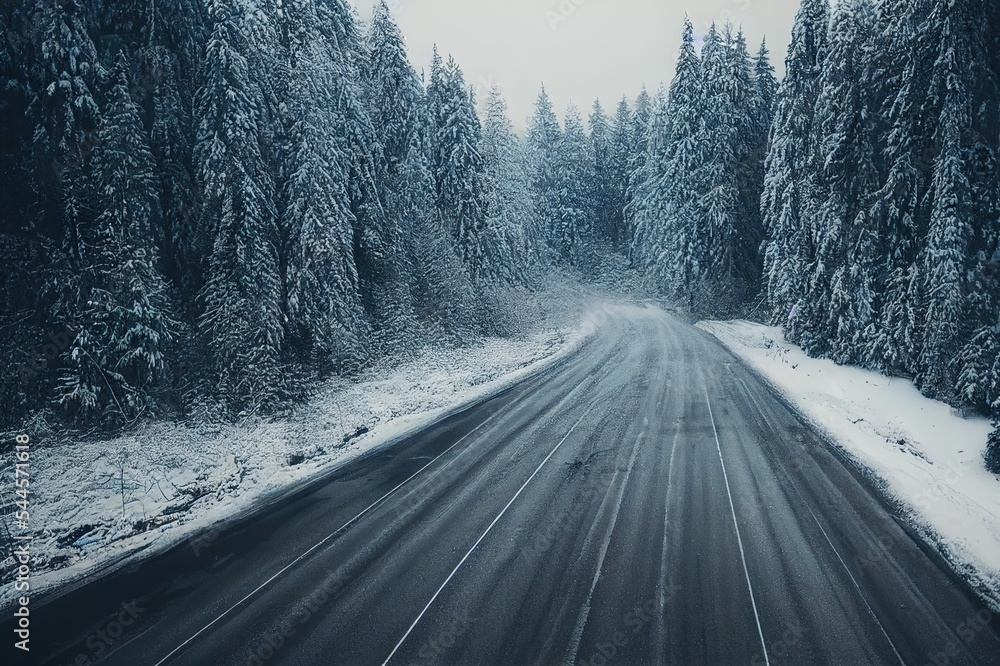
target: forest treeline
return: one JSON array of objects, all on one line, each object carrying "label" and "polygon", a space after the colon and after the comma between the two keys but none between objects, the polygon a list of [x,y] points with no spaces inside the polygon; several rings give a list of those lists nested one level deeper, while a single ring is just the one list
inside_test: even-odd
[{"label": "forest treeline", "polygon": [[625,244],[620,201],[645,126],[623,101],[614,120],[595,104],[588,135],[577,111],[570,110],[563,130],[550,106],[527,144],[516,135],[500,91],[474,91],[456,62],[436,54],[427,71],[416,72],[385,2],[365,25],[344,0],[15,0],[0,8],[0,143],[0,251],[5,266],[0,287],[0,396],[7,425],[39,409],[73,426],[117,428],[147,416],[222,418],[269,411],[302,399],[317,380],[404,356],[425,343],[468,343],[483,335],[512,335],[523,330],[525,293],[540,286],[549,267],[592,265],[615,244]]},{"label": "forest treeline", "polygon": [[[982,0],[804,0],[794,25],[783,81],[776,80],[766,45],[752,53],[742,32],[724,25],[698,36],[689,22],[670,87],[621,102],[609,113],[598,101],[585,117],[572,105],[560,118],[543,89],[524,137],[517,136],[500,91],[474,90],[455,61],[436,54],[426,70],[415,68],[384,2],[364,24],[344,0],[15,0],[0,10],[5,41],[0,50],[0,159],[3,272],[0,339],[3,418],[12,421],[43,408],[69,423],[114,427],[155,414],[229,417],[293,403],[325,375],[350,372],[431,342],[461,342],[520,331],[521,305],[554,266],[593,271],[606,257],[623,254],[650,289],[702,315],[756,317],[779,325],[811,354],[915,380],[922,392],[972,412],[1000,414],[1000,5]],[[1000,442],[993,442],[988,462],[1000,470]]]},{"label": "forest treeline", "polygon": [[[698,55],[689,25],[672,86],[661,100],[650,138],[649,160],[640,174],[633,258],[664,292],[710,314],[731,308],[730,298],[748,305],[752,315],[783,327],[787,337],[812,355],[912,379],[925,394],[971,412],[1000,416],[1000,21],[1000,4],[990,0],[839,0],[832,10],[828,0],[804,0],[795,21],[782,83],[772,91],[764,66],[757,66],[758,86],[747,85],[745,58],[728,71],[711,34]],[[1000,473],[1000,437],[994,434],[987,456],[990,468]],[[762,117],[774,114],[762,163]],[[742,40],[726,40],[739,53]]]}]

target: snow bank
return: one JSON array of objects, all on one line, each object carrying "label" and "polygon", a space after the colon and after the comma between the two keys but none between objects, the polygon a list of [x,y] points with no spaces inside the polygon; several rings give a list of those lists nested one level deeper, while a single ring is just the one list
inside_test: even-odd
[{"label": "snow bank", "polygon": [[[48,443],[32,435],[32,594],[38,594],[104,570],[116,569],[188,540],[214,525],[237,517],[309,480],[378,447],[427,426],[463,404],[496,394],[577,349],[594,330],[596,320],[589,318],[577,328],[539,332],[521,341],[490,339],[465,349],[427,349],[413,361],[389,371],[373,372],[354,380],[336,380],[290,418],[214,427],[164,423],[149,425],[138,432],[106,441]],[[0,588],[0,607],[11,603],[14,594],[12,582]],[[11,580],[10,571],[2,571],[5,580]]]},{"label": "snow bank", "polygon": [[982,458],[991,426],[985,419],[964,419],[945,404],[923,397],[911,382],[808,357],[799,347],[787,343],[779,329],[743,321],[701,323],[697,326],[710,333],[769,380],[804,416],[823,430],[855,460],[885,481],[889,493],[906,509],[908,520],[927,542],[933,544],[972,585],[1000,611],[1000,478],[986,471]]}]

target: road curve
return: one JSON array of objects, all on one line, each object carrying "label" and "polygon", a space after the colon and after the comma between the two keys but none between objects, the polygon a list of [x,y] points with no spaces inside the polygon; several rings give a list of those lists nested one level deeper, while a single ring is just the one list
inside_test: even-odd
[{"label": "road curve", "polygon": [[262,664],[780,664],[1000,664],[998,621],[937,559],[901,526],[863,480],[751,372],[707,335],[659,309],[613,304],[604,308],[597,333],[577,354],[513,389],[446,419],[416,436],[365,456],[269,511],[121,574],[94,582],[32,611],[33,645],[44,663],[239,665]]}]

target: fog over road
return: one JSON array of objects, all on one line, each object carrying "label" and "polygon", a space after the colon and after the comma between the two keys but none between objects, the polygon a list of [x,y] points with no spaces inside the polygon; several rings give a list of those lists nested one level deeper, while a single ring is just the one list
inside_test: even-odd
[{"label": "fog over road", "polygon": [[93,636],[125,602],[137,602],[139,615],[102,656],[107,664],[468,664],[998,664],[1000,655],[997,621],[938,561],[910,537],[864,482],[758,378],[709,336],[660,309],[610,304],[600,312],[597,332],[577,353],[503,394],[459,413],[410,438],[356,460],[310,488],[220,534],[196,550],[186,545],[122,574],[103,579],[32,610],[33,644],[55,665],[95,655]]}]

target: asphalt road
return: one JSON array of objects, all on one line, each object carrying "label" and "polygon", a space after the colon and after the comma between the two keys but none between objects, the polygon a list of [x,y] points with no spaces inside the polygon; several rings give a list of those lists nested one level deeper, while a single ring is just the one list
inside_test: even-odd
[{"label": "asphalt road", "polygon": [[34,657],[49,663],[243,665],[252,664],[769,664],[1000,664],[998,621],[945,567],[901,526],[860,473],[843,461],[755,376],[710,337],[658,309],[609,305],[597,333],[576,355],[500,396],[456,414],[414,437],[364,457],[272,509],[117,575],[94,582],[32,611]]}]

